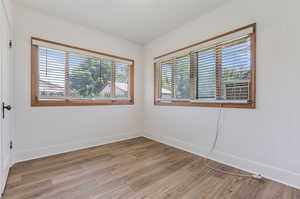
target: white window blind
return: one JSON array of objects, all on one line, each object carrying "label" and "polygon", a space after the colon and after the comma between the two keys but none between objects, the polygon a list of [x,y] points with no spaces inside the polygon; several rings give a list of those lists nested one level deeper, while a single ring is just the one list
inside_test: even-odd
[{"label": "white window blind", "polygon": [[189,99],[189,87],[190,69],[190,57],[188,56],[183,56],[185,57],[177,58],[175,61],[175,66],[174,64],[175,70],[175,84],[174,82],[175,88],[175,98],[180,100]]},{"label": "white window blind", "polygon": [[40,49],[39,47],[39,92],[41,98],[64,98],[65,96],[65,63],[66,57],[65,52],[57,50],[44,48],[45,47],[41,47]]},{"label": "white window blind", "polygon": [[208,42],[199,42],[199,45],[191,45],[191,47],[169,53],[156,59],[156,73],[159,85],[159,96],[154,100],[166,102],[185,101],[192,103],[241,104],[250,104],[254,94],[252,89],[254,80],[252,71],[254,66],[253,57],[254,42],[253,38],[255,30],[254,26],[250,25],[243,29],[238,30],[213,39]]},{"label": "white window blind", "polygon": [[38,57],[37,81],[38,85],[38,98],[41,100],[131,100],[130,92],[129,92],[132,85],[130,85],[131,73],[131,62],[129,62],[115,58],[110,58],[107,56],[100,56],[95,54],[61,46],[38,41],[33,41],[33,44],[37,45]]},{"label": "white window blind", "polygon": [[171,100],[173,95],[173,77],[172,79],[173,73],[173,63],[171,62],[165,62],[160,64],[160,98],[163,100]]},{"label": "white window blind", "polygon": [[190,57],[188,56],[183,56],[160,64],[160,97],[161,99],[166,101],[179,100],[188,100],[189,98],[189,92],[190,64]]},{"label": "white window blind", "polygon": [[118,98],[128,98],[129,96],[129,80],[130,74],[129,65],[127,64],[116,62],[115,67],[116,81],[115,79],[116,91],[115,96]]},{"label": "white window blind", "polygon": [[241,39],[234,40],[230,42],[218,45],[210,49],[204,50],[197,53],[198,58],[197,85],[197,100],[205,102],[222,101],[223,103],[235,101],[235,102],[246,103],[250,100],[249,98],[251,74],[251,52],[250,37],[247,36]]},{"label": "white window blind", "polygon": [[222,91],[221,95],[221,99],[228,100],[243,100],[246,102],[250,100],[250,93],[251,67],[251,49],[250,36],[245,38],[231,42],[222,46],[221,49],[222,49],[221,54],[222,61],[221,65],[222,69],[221,86]]},{"label": "white window blind", "polygon": [[203,100],[203,101],[207,100],[216,99],[216,54],[214,49],[206,49],[208,50],[204,50],[197,53],[197,67],[198,65],[197,72],[197,99]]}]

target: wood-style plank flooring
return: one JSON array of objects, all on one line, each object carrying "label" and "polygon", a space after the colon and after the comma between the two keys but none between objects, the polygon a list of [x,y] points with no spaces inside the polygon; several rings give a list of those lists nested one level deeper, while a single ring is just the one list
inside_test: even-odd
[{"label": "wood-style plank flooring", "polygon": [[[259,181],[253,179],[238,177],[217,173],[208,169],[205,165],[205,159],[190,153],[141,137],[133,139],[106,145],[100,146],[19,163],[14,166],[11,170],[5,192],[4,199],[96,199],[179,199],[179,198],[186,199],[300,199],[300,191],[295,189],[269,180]],[[244,173],[245,172],[211,161],[210,165],[232,172]]]}]

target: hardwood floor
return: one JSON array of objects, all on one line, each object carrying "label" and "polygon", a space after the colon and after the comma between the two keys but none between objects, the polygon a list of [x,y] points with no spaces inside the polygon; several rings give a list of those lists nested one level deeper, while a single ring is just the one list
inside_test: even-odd
[{"label": "hardwood floor", "polygon": [[[96,199],[139,199],[143,198],[152,199],[175,199],[179,198],[186,199],[300,199],[300,191],[284,185],[268,180],[258,181],[253,179],[231,176],[214,172],[205,166],[205,159],[187,152],[141,137],[116,143],[100,146],[19,163],[14,166],[11,170],[5,192],[4,199]],[[226,171],[244,173],[245,172],[211,161],[208,163],[215,167],[225,169]]]}]

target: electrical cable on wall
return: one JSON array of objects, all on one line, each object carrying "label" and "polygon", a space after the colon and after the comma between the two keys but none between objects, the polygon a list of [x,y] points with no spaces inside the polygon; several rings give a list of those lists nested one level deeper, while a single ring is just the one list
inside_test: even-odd
[{"label": "electrical cable on wall", "polygon": [[[217,122],[216,127],[216,133],[213,141],[212,146],[210,149],[208,154],[207,157],[210,157],[213,152],[214,152],[215,148],[216,148],[220,133],[222,129],[223,114],[223,110],[221,106],[220,106],[218,114]],[[236,173],[224,171],[224,170],[213,167],[209,165],[208,160],[206,157],[205,162],[206,160],[205,165],[208,169],[221,173],[229,175],[241,177],[252,178],[261,180],[262,178],[263,177],[259,174],[248,174],[250,175]]]}]

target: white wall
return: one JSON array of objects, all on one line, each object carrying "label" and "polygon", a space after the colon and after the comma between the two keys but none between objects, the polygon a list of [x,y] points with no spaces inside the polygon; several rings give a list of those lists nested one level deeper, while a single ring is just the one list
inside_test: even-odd
[{"label": "white wall", "polygon": [[[143,77],[141,53],[141,47],[128,41],[112,37],[104,33],[67,22],[57,18],[40,14],[39,12],[23,7],[15,6],[15,29],[14,33],[15,45],[15,80],[16,126],[14,155],[15,161],[19,161],[75,149],[81,147],[85,147],[133,137],[142,132],[143,84]],[[30,66],[31,49],[30,39],[31,35],[37,37],[69,44],[85,48],[120,56],[131,58],[135,60],[135,105],[109,106],[91,106],[69,107],[30,107]]]},{"label": "white wall", "polygon": [[1,0],[5,9],[5,13],[7,17],[11,27],[13,26],[13,5],[11,0]]},{"label": "white wall", "polygon": [[224,109],[221,135],[215,152],[212,158],[254,172],[261,173],[266,176],[292,185],[300,187],[300,159],[298,154],[300,150],[300,132],[299,128],[300,98],[299,87],[300,83],[299,50],[299,39],[300,27],[298,21],[300,17],[299,8],[299,1],[293,0],[282,1],[266,0],[233,0],[227,4],[151,42],[145,48],[145,92],[145,108],[145,135],[158,140],[193,152],[204,156],[211,146],[215,134],[218,112],[218,108],[184,107],[175,107],[153,106],[153,57],[217,35],[251,23],[257,22],[258,27],[257,40],[257,108],[253,110],[249,109]]}]

